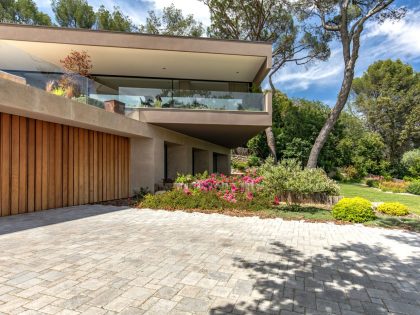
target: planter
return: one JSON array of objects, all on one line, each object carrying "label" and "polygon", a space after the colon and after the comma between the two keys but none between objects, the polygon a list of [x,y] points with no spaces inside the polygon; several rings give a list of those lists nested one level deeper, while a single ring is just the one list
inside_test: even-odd
[{"label": "planter", "polygon": [[280,200],[286,202],[290,204],[316,204],[333,205],[337,203],[343,196],[331,196],[325,193],[300,194],[290,192],[286,192],[278,196]]}]

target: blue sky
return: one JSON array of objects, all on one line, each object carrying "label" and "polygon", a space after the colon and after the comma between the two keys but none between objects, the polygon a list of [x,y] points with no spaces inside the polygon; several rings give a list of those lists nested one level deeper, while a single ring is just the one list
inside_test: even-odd
[{"label": "blue sky", "polygon": [[[356,76],[360,76],[373,61],[390,58],[395,59],[399,58],[404,62],[411,64],[415,70],[420,71],[420,0],[396,0],[395,4],[399,6],[405,6],[409,9],[406,18],[396,23],[386,22],[381,25],[371,23],[367,24],[364,31],[360,53],[356,68]],[[331,45],[331,56],[328,61],[315,63],[305,66],[288,65],[279,71],[274,79],[277,87],[291,97],[302,97],[310,99],[323,101],[329,105],[333,105],[341,83],[343,68],[340,44],[334,41]],[[187,14],[192,14],[206,25],[209,25],[209,13],[207,7],[197,0],[87,0],[90,4],[96,8],[102,3],[108,8],[118,6],[138,24],[143,23],[148,11],[152,9],[158,11],[172,3]],[[41,10],[53,16],[50,6],[50,0],[35,0]]]}]

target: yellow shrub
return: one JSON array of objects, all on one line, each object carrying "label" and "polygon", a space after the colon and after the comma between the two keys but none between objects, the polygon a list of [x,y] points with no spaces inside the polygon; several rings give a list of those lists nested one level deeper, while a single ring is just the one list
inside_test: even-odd
[{"label": "yellow shrub", "polygon": [[385,214],[399,216],[403,216],[409,214],[408,207],[398,202],[388,202],[382,204],[377,207],[377,211],[378,211]]}]

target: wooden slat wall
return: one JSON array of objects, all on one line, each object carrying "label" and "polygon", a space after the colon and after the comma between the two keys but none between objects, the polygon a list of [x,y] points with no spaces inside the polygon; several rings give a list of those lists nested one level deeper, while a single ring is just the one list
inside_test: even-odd
[{"label": "wooden slat wall", "polygon": [[4,113],[0,113],[0,216],[5,216],[54,208],[91,203],[128,197],[129,191],[129,139],[127,138],[90,130],[42,121]]}]

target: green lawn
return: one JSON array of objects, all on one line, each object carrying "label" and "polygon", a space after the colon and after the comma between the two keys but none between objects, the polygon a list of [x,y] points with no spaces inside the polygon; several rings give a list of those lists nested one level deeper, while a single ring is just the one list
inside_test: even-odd
[{"label": "green lawn", "polygon": [[386,193],[374,188],[372,188],[358,184],[354,184],[340,183],[341,195],[345,197],[362,197],[367,199],[373,202],[399,202],[408,206],[411,212],[420,215],[420,196],[410,195],[406,195],[390,193]]}]

